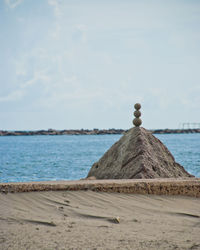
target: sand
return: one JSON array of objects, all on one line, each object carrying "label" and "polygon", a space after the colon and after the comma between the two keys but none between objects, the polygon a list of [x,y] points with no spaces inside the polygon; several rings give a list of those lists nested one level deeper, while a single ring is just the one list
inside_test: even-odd
[{"label": "sand", "polygon": [[4,250],[7,249],[69,249],[200,249],[200,199],[195,197],[158,195],[149,195],[118,193],[100,192],[89,191],[52,191],[0,194],[0,249]]},{"label": "sand", "polygon": [[196,197],[200,197],[200,178],[190,178],[171,178],[149,179],[126,179],[94,180],[84,179],[80,180],[68,181],[51,181],[19,183],[0,183],[0,193],[20,192],[41,191],[64,191],[62,190],[71,191],[90,190],[94,191],[115,192],[125,193],[142,194],[168,195],[180,195]]}]

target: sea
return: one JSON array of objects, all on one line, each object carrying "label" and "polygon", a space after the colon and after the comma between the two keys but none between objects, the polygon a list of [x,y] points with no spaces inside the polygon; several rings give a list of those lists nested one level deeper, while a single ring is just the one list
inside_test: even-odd
[{"label": "sea", "polygon": [[[94,162],[96,162],[122,135],[47,135],[36,135],[34,136],[0,136],[0,183],[15,182],[45,181],[56,180],[77,180],[86,177],[89,170]],[[158,134],[154,135],[163,142],[174,156],[176,161],[182,165],[190,173],[200,178],[200,134]]]}]

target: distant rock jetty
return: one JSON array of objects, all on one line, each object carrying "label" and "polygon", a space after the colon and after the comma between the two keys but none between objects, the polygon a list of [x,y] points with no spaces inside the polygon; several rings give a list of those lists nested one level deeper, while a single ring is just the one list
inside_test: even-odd
[{"label": "distant rock jetty", "polygon": [[0,129],[0,136],[17,136],[24,135],[22,136],[37,135],[92,135],[109,134],[122,134],[127,130],[119,129],[101,129],[103,130],[95,129],[91,130],[87,129],[73,130],[59,130],[49,129],[47,130],[28,131],[1,131]]},{"label": "distant rock jetty", "polygon": [[174,134],[189,133],[200,133],[200,128],[196,129],[164,129],[150,130],[153,134]]},{"label": "distant rock jetty", "polygon": [[[10,131],[0,130],[0,136],[21,136],[40,135],[94,135],[113,134],[123,134],[129,130],[120,129],[116,129],[112,128],[113,129],[95,129],[91,130],[87,129],[73,130],[57,130],[51,129],[47,130],[27,131]],[[149,130],[151,133],[156,134],[172,134],[191,133],[200,133],[200,129],[159,129],[155,130]]]}]

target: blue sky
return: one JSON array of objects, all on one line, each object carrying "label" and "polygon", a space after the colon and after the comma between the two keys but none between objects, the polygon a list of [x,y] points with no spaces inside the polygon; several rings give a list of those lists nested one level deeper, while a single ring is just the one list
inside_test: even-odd
[{"label": "blue sky", "polygon": [[132,124],[134,107],[135,102],[141,102],[143,126],[148,129],[159,128],[178,128],[179,124],[185,122],[200,122],[200,1],[192,0],[145,0],[45,0],[0,0],[0,129],[15,130],[34,129],[107,128],[130,128]]}]

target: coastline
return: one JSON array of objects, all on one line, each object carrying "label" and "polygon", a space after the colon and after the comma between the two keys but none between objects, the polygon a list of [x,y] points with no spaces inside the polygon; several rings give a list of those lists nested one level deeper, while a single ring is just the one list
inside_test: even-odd
[{"label": "coastline", "polygon": [[[73,130],[60,130],[48,129],[50,130],[46,130],[26,131],[12,131],[0,130],[0,136],[24,136],[43,135],[97,135],[116,134],[123,134],[129,130],[119,129],[95,129],[91,130],[87,129]],[[195,133],[200,133],[200,129],[157,129],[153,130],[148,130],[150,131],[154,134],[176,134]]]}]

